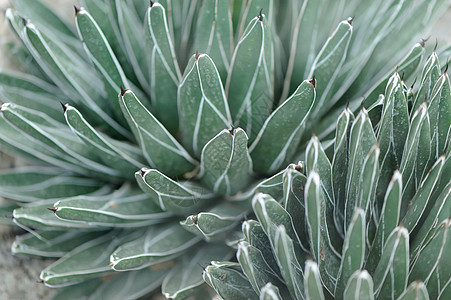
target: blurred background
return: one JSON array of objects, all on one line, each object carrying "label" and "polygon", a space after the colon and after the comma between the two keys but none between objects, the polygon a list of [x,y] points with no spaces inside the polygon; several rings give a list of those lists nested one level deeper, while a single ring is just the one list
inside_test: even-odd
[{"label": "blurred background", "polygon": [[[23,300],[46,299],[52,295],[52,290],[44,286],[38,282],[40,270],[52,262],[52,260],[45,260],[36,258],[11,256],[10,252],[10,248],[16,234],[20,233],[20,229],[13,227],[0,224],[0,299],[9,300]],[[423,38],[429,38],[428,47],[432,48],[437,40],[439,46],[451,45],[451,7],[449,7],[430,33]],[[0,0],[0,68],[3,69],[12,67],[9,62],[9,60],[2,50],[2,45],[7,41],[11,41],[13,37],[4,18],[4,10],[11,5],[8,0]],[[43,0],[51,5],[57,11],[71,19],[74,19],[73,12],[73,4],[79,5],[77,0]],[[0,169],[7,168],[23,163],[20,161],[15,161],[5,154],[0,153]]]}]

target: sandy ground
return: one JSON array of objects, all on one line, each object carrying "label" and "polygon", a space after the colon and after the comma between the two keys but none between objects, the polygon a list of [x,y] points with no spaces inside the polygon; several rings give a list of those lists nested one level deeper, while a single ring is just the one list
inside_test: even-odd
[{"label": "sandy ground", "polygon": [[[37,282],[40,271],[52,261],[37,258],[12,256],[10,253],[10,248],[16,234],[21,233],[19,229],[11,227],[0,225],[0,299],[5,300],[24,300],[45,299],[52,295],[53,290],[49,289]],[[430,33],[433,39],[437,38],[440,44],[451,43],[451,29],[449,24],[451,24],[451,6]],[[45,0],[53,5],[65,14],[71,16],[73,12],[72,4],[78,1],[64,0]],[[0,18],[0,45],[4,40],[8,39],[8,30],[3,17],[3,10],[9,6],[8,0],[0,0],[0,8],[2,16]],[[13,163],[9,157],[0,153],[0,169],[4,168],[11,167]],[[0,68],[8,67],[8,62],[3,56],[0,48]]]}]

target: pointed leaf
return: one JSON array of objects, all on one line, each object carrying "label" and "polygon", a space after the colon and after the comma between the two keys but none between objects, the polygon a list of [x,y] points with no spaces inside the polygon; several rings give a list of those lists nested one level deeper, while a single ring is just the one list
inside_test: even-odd
[{"label": "pointed leaf", "polygon": [[412,299],[417,300],[428,300],[430,299],[426,287],[423,282],[419,281],[413,281],[407,288],[400,296],[397,300],[408,300]]},{"label": "pointed leaf", "polygon": [[248,139],[246,133],[240,128],[236,129],[222,131],[206,144],[202,151],[201,160],[200,171],[198,176],[204,184],[218,194],[225,195],[232,195],[239,191],[244,187],[248,185],[251,179],[252,169],[252,162],[247,147]]},{"label": "pointed leaf", "polygon": [[365,270],[357,270],[351,277],[348,281],[344,294],[343,298],[351,300],[374,300],[373,281],[370,274]]},{"label": "pointed leaf", "polygon": [[305,297],[307,299],[316,299],[321,300],[325,299],[322,287],[318,266],[315,262],[309,260],[306,262],[304,279]]},{"label": "pointed leaf", "polygon": [[198,157],[206,143],[222,130],[229,127],[231,123],[231,119],[227,102],[220,78],[214,63],[208,55],[196,53],[190,60],[187,66],[178,90],[178,106],[180,118],[180,125],[182,133],[182,140],[187,148]]},{"label": "pointed leaf", "polygon": [[280,294],[278,288],[271,283],[270,282],[263,286],[260,292],[260,300],[280,300],[282,299]]},{"label": "pointed leaf", "polygon": [[293,95],[277,108],[266,120],[254,141],[250,147],[251,156],[255,162],[254,169],[258,172],[267,174],[272,173],[278,170],[289,162],[294,154],[301,139],[305,128],[305,124],[315,99],[316,92],[312,81],[304,81],[298,88]]}]

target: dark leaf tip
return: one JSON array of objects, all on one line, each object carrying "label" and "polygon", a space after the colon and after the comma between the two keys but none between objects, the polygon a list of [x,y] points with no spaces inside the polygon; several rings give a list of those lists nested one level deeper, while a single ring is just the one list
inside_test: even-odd
[{"label": "dark leaf tip", "polygon": [[354,16],[350,17],[347,19],[348,24],[352,26],[353,20],[354,20]]},{"label": "dark leaf tip", "polygon": [[198,216],[196,215],[195,214],[192,218],[194,224],[197,225],[198,223]]},{"label": "dark leaf tip", "polygon": [[262,8],[259,13],[258,18],[259,21],[263,21],[264,18],[262,12],[263,12],[263,8]]},{"label": "dark leaf tip", "polygon": [[143,177],[145,176],[146,172],[146,171],[143,167],[140,171],[140,176]]},{"label": "dark leaf tip", "polygon": [[311,80],[309,80],[309,83],[313,85],[314,88],[316,88],[316,79],[314,75],[313,76]]},{"label": "dark leaf tip", "polygon": [[236,132],[236,129],[232,124],[231,129],[228,130],[231,135],[234,136]]},{"label": "dark leaf tip", "polygon": [[67,109],[67,105],[66,105],[61,102],[60,103],[61,105],[64,113],[65,113]]},{"label": "dark leaf tip", "polygon": [[121,91],[120,92],[121,96],[123,97],[127,91],[130,91],[128,89],[124,89],[121,85],[120,87]]},{"label": "dark leaf tip", "polygon": [[196,62],[198,60],[200,56],[200,53],[197,51],[196,50],[195,57]]},{"label": "dark leaf tip", "polygon": [[433,49],[433,52],[436,52],[438,45],[438,41],[436,38],[436,42],[435,45]]},{"label": "dark leaf tip", "polygon": [[153,1],[150,1],[150,7],[153,7],[154,3]]},{"label": "dark leaf tip", "polygon": [[77,16],[79,14],[80,10],[80,8],[75,5],[74,6],[75,16]]},{"label": "dark leaf tip", "polygon": [[448,70],[449,66],[449,62],[447,62],[444,70],[443,74],[446,74]]},{"label": "dark leaf tip", "polygon": [[56,213],[57,209],[56,207],[51,207],[53,208],[46,208],[49,210],[53,212],[54,213]]}]

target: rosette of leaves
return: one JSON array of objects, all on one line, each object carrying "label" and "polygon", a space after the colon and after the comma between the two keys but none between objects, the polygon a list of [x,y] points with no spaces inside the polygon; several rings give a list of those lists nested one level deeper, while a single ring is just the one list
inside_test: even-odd
[{"label": "rosette of leaves", "polygon": [[346,107],[337,120],[333,143],[320,143],[317,137],[312,137],[307,146],[304,162],[290,165],[280,173],[282,184],[277,192],[259,193],[254,196],[252,204],[256,220],[247,220],[242,225],[242,238],[237,241],[237,262],[214,262],[204,270],[204,279],[225,299],[447,299],[451,296],[451,218],[451,87],[447,69],[441,69],[435,52],[427,60],[415,86],[408,89],[397,72],[388,79],[385,91],[369,109],[362,107],[356,116]]},{"label": "rosette of leaves", "polygon": [[[447,4],[446,0],[428,1],[301,1],[245,0],[241,1],[193,0],[136,1],[132,0],[83,0],[75,10],[75,26],[38,0],[12,0],[13,7],[5,13],[18,39],[5,47],[19,71],[0,71],[1,116],[0,121],[0,144],[3,150],[25,160],[27,167],[3,170],[0,175],[0,195],[13,201],[11,205],[1,207],[2,216],[12,214],[14,223],[31,232],[17,238],[12,249],[14,253],[60,258],[41,273],[43,283],[51,287],[63,287],[56,298],[99,297],[137,298],[160,288],[167,298],[208,295],[199,265],[206,266],[211,260],[227,260],[233,256],[233,242],[241,222],[252,209],[252,198],[256,191],[273,194],[284,186],[282,169],[304,155],[306,143],[312,132],[327,140],[333,137],[336,118],[347,101],[352,109],[358,108],[362,96],[372,99],[370,92],[386,85],[385,77],[396,67],[409,79],[424,55],[423,42],[415,44],[422,29],[430,26]],[[376,96],[374,103],[368,100],[365,104],[381,107]]]}]

